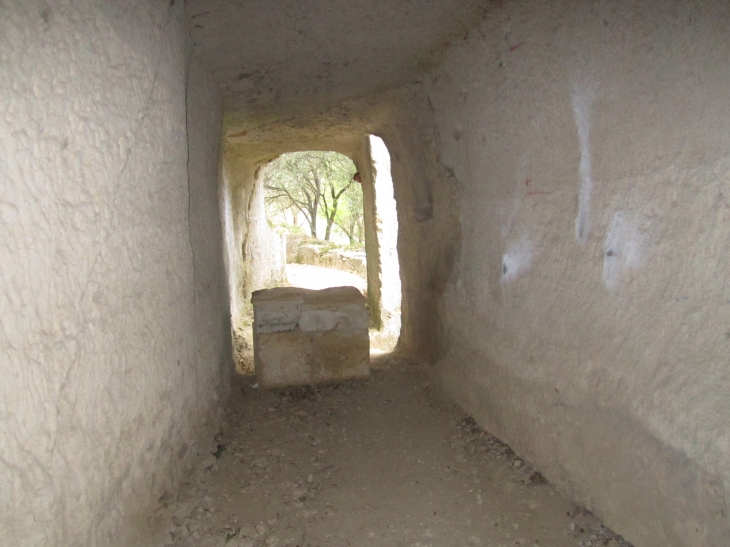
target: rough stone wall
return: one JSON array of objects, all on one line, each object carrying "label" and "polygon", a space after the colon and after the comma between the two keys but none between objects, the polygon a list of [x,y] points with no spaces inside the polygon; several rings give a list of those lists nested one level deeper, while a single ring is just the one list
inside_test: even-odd
[{"label": "rough stone wall", "polygon": [[402,294],[401,309],[401,333],[397,349],[412,356],[432,360],[438,357],[441,326],[439,304],[454,266],[460,244],[461,228],[458,215],[459,190],[452,175],[438,163],[438,153],[432,113],[422,85],[410,85],[381,97],[393,104],[388,117],[374,129],[373,133],[381,137],[389,150],[391,159],[391,171],[398,218],[398,240],[397,245]]},{"label": "rough stone wall", "polygon": [[380,253],[375,202],[375,170],[372,160],[369,137],[362,137],[362,143],[353,159],[361,178],[361,184],[363,195],[363,223],[366,258],[367,298],[372,328],[380,329],[382,325],[381,310],[380,306],[381,298]]},{"label": "rough stone wall", "polygon": [[428,83],[440,138],[441,163],[455,173],[461,196],[462,251],[441,303],[443,356],[438,370],[449,392],[487,428],[639,547],[730,545],[730,459],[730,283],[730,7],[720,2],[545,2],[493,3],[483,24],[455,46]]},{"label": "rough stone wall", "polygon": [[222,122],[222,107],[216,85],[207,69],[196,57],[189,62],[186,103],[187,107],[188,170],[188,217],[193,264],[194,323],[196,336],[195,347],[198,371],[195,378],[189,378],[188,399],[202,404],[188,420],[192,425],[208,421],[211,425],[217,423],[221,408],[219,404],[228,393],[230,376],[233,372],[230,303],[224,259],[220,165],[220,146]]},{"label": "rough stone wall", "polygon": [[[206,57],[226,96],[227,116],[248,127],[315,114],[351,99],[377,93],[409,82],[426,66],[434,66],[434,50],[454,35],[461,36],[470,22],[477,20],[483,10],[481,0],[421,0],[414,2],[399,0],[348,0],[335,3],[330,0],[278,0],[274,6],[269,2],[232,2],[228,0],[185,0],[192,23],[191,30],[197,49]],[[272,39],[272,30],[276,30],[276,39]]]},{"label": "rough stone wall", "polygon": [[249,236],[244,245],[244,254],[252,257],[253,267],[251,282],[251,290],[275,287],[286,283],[286,236],[279,233],[269,225],[265,207],[265,190],[263,186],[262,171],[258,170],[256,174],[249,209]]},{"label": "rough stone wall", "polygon": [[229,146],[223,152],[223,214],[225,230],[227,264],[234,331],[238,332],[246,322],[246,315],[250,309],[250,299],[252,291],[279,286],[286,281],[286,238],[269,227],[265,212],[263,182],[260,178],[260,168],[263,162],[256,162],[239,147]]},{"label": "rough stone wall", "polygon": [[[0,3],[0,288],[0,536],[2,545],[107,546],[144,545],[154,532],[149,516],[196,450],[196,441],[217,409],[230,366],[230,351],[220,351],[229,331],[220,256],[214,249],[220,239],[215,176],[220,112],[214,90],[194,68],[186,91],[187,35],[182,2],[89,0],[49,2],[12,0]],[[189,105],[198,112],[186,118],[186,92]]]}]

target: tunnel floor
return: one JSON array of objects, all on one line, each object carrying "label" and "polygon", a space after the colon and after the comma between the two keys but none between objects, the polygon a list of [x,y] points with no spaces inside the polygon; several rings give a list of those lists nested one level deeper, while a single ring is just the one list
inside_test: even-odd
[{"label": "tunnel floor", "polygon": [[389,356],[379,358],[370,380],[321,387],[265,391],[251,388],[252,378],[237,377],[222,430],[208,454],[199,461],[194,478],[185,483],[168,509],[174,516],[166,546],[226,547],[283,546],[316,547],[371,546],[415,547],[512,546],[562,547],[570,545],[623,547],[628,545],[589,513],[569,501],[515,455],[511,449],[477,427],[475,422],[434,390],[420,366]]}]

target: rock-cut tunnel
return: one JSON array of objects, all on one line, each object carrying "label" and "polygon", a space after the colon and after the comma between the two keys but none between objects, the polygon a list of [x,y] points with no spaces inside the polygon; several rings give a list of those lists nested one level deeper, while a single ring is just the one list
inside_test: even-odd
[{"label": "rock-cut tunnel", "polygon": [[[730,7],[726,2],[527,0],[278,0],[0,0],[0,546],[152,546],[173,527],[190,535],[172,540],[214,545],[533,545],[615,545],[624,540],[586,531],[571,510],[560,541],[532,534],[527,514],[549,505],[570,504],[592,514],[637,547],[730,546]],[[397,213],[402,323],[395,354],[366,382],[311,391],[253,391],[233,374],[231,332],[259,279],[269,247],[256,233],[257,170],[286,151],[323,150],[345,153],[367,174],[371,134],[388,146]],[[277,517],[218,528],[201,525],[219,502],[194,476],[211,443],[220,461],[206,467],[205,481],[219,480],[212,467],[244,462],[253,478],[220,499],[245,498],[254,510],[269,511],[275,483],[294,492]],[[169,516],[187,484],[205,500]],[[454,486],[450,509],[426,509],[426,501],[448,498],[447,483]],[[387,478],[369,483],[359,473],[368,471]],[[287,525],[311,533],[289,537]],[[497,536],[468,531],[486,525]],[[367,514],[383,527],[367,529]],[[520,468],[535,472],[520,483]],[[530,489],[537,476],[544,490]]]}]

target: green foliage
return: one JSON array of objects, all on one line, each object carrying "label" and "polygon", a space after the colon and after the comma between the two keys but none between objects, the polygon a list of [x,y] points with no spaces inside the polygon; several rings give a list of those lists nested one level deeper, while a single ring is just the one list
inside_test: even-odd
[{"label": "green foliage", "polygon": [[290,218],[296,228],[296,219],[302,214],[313,237],[317,237],[317,222],[319,217],[326,222],[325,240],[329,241],[334,225],[349,237],[351,244],[363,241],[362,218],[362,191],[359,184],[353,181],[355,166],[349,158],[334,152],[309,151],[284,154],[266,166],[263,176],[267,205],[271,213]]}]

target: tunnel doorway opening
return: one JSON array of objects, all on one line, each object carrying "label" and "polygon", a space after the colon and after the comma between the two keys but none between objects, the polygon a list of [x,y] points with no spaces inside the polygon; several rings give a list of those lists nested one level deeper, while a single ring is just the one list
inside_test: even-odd
[{"label": "tunnel doorway opening", "polygon": [[373,356],[393,351],[401,335],[401,281],[397,248],[398,224],[388,149],[381,138],[370,134],[362,140],[359,152],[346,155],[332,150],[311,150],[286,152],[252,167],[247,211],[242,227],[241,290],[242,313],[234,314],[234,355],[237,373],[254,374],[252,310],[248,302],[252,291],[275,287],[297,287],[318,290],[330,287],[353,286],[366,297],[370,323],[370,351]]},{"label": "tunnel doorway opening", "polygon": [[269,225],[286,239],[285,273],[282,285],[316,290],[340,286],[354,286],[367,296],[367,258],[365,246],[363,195],[360,176],[353,161],[345,155],[330,151],[302,151],[282,154],[263,168],[261,176],[264,189],[266,217]]}]

